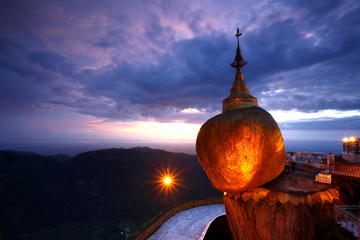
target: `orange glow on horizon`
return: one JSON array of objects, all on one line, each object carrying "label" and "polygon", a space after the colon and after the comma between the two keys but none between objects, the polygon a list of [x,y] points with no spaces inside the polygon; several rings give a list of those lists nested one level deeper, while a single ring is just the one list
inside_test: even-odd
[{"label": "orange glow on horizon", "polygon": [[152,138],[158,138],[172,140],[170,139],[178,140],[176,139],[187,140],[191,140],[196,138],[196,135],[200,127],[200,124],[192,124],[181,122],[172,122],[164,123],[152,121],[145,122],[138,122],[132,127],[124,128],[123,131],[127,133],[133,134],[137,134],[145,137]]},{"label": "orange glow on horizon", "polygon": [[149,140],[154,141],[179,142],[193,142],[196,138],[197,133],[200,128],[200,124],[193,124],[180,121],[174,122],[166,122],[146,121],[124,122],[110,122],[98,121],[87,124],[87,132],[100,132],[104,135],[115,139],[119,137],[124,137],[128,139],[137,140],[147,141]]}]

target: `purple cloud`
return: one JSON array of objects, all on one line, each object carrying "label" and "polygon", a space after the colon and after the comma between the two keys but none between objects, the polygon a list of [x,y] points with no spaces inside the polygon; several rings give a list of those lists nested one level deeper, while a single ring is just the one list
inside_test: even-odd
[{"label": "purple cloud", "polygon": [[[129,121],[154,119],[158,121],[180,120],[200,123],[221,110],[221,99],[227,97],[235,72],[229,65],[234,56],[236,44],[233,32],[236,25],[244,29],[241,45],[244,57],[249,63],[244,69],[245,78],[252,94],[258,98],[261,105],[268,110],[294,110],[312,112],[327,109],[344,110],[359,110],[360,106],[358,57],[360,53],[360,36],[359,27],[360,4],[356,1],[330,1],[315,3],[309,1],[245,2],[230,1],[225,4],[206,0],[200,3],[190,1],[180,2],[158,1],[80,1],[46,2],[10,1],[0,11],[0,106],[1,110],[24,107],[30,111],[34,108],[42,109],[51,106],[61,106],[71,111],[111,120]],[[187,114],[181,111],[187,108],[201,109],[202,114]]]}]

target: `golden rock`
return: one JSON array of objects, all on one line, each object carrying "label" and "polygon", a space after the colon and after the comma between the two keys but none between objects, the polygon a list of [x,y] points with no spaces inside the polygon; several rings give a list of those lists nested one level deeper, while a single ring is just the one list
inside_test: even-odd
[{"label": "golden rock", "polygon": [[244,80],[241,68],[247,64],[242,58],[238,42],[237,52],[234,63],[230,64],[238,70],[229,97],[223,100],[223,113],[216,116],[208,120],[201,128],[197,136],[196,149],[199,160],[213,186],[217,189],[223,192],[236,192],[243,191],[260,186],[276,178],[284,169],[286,159],[283,139],[279,128],[276,122],[268,112],[257,106],[257,99],[250,95]]},{"label": "golden rock", "polygon": [[201,128],[198,134],[196,146],[197,153],[201,164],[214,187],[219,190],[225,192],[231,192],[244,191],[248,189],[255,188],[270,181],[275,178],[283,171],[285,164],[285,154],[284,145],[281,133],[276,123],[270,114],[260,107],[254,106],[226,112],[209,119]]}]

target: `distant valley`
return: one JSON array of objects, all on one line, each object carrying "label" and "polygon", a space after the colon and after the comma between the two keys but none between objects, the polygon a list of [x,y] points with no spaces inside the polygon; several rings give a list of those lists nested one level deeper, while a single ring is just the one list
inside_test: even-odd
[{"label": "distant valley", "polygon": [[[208,180],[195,155],[190,155],[182,153],[173,153],[161,150],[140,147],[128,149],[107,149],[82,153],[72,157],[65,155],[42,156],[32,152],[0,151],[0,190],[1,194],[0,203],[0,238],[9,239],[125,239],[125,235],[131,235],[142,224],[168,208],[182,202],[207,198],[220,197],[222,194],[213,189]],[[177,173],[178,188],[166,194],[159,189],[159,172],[167,169]]]}]

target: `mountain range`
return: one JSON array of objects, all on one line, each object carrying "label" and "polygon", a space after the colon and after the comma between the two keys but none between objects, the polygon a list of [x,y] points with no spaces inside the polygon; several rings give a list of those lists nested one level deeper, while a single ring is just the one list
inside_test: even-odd
[{"label": "mountain range", "polygon": [[[199,163],[196,156],[182,153],[173,153],[162,150],[138,147],[129,149],[108,149],[85,152],[72,157],[64,155],[43,156],[32,152],[0,151],[0,239],[123,239],[139,230],[142,224],[150,220],[172,206],[183,202],[208,198],[220,197],[221,193],[214,190]],[[172,189],[162,188],[160,176],[170,172],[174,176]]]}]

